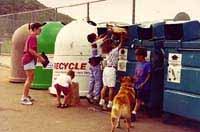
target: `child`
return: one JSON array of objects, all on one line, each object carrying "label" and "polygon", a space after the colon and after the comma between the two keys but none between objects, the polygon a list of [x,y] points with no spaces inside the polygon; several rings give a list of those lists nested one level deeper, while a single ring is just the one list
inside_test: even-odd
[{"label": "child", "polygon": [[101,92],[101,98],[99,104],[100,106],[104,106],[105,104],[105,99],[106,90],[109,89],[109,99],[108,103],[107,108],[111,108],[112,106],[113,95],[113,91],[115,86],[116,80],[116,71],[118,60],[119,53],[119,49],[121,48],[123,42],[123,38],[121,34],[120,42],[118,46],[116,47],[112,39],[107,40],[103,47],[102,48],[102,52],[106,54],[108,54],[106,58],[107,60],[107,64],[103,71],[103,88]]},{"label": "child", "polygon": [[136,113],[139,109],[140,107],[142,102],[148,102],[149,97],[150,93],[150,72],[151,68],[150,67],[150,63],[145,60],[146,55],[147,57],[147,52],[146,48],[140,47],[141,48],[137,48],[135,52],[136,56],[137,64],[136,62],[135,74],[136,82],[134,88],[135,86],[136,96],[136,104],[133,111],[132,112],[132,121],[135,121],[136,119]]},{"label": "child", "polygon": [[89,59],[90,66],[89,73],[90,71],[89,86],[89,91],[86,97],[87,97],[89,103],[96,102],[98,102],[100,96],[100,92],[102,85],[102,76],[100,63],[102,59],[102,57],[100,55],[97,47],[102,44],[103,44],[104,40],[105,40],[106,36],[100,39],[100,37],[99,39],[95,33],[91,33],[93,34],[89,34],[87,37],[88,42],[92,43],[91,44],[91,48],[92,52],[91,53],[91,57]]},{"label": "child", "polygon": [[[58,103],[57,108],[67,108],[68,106],[67,102],[67,98],[71,91],[71,88],[72,80],[75,76],[75,75],[74,71],[70,70],[67,73],[67,74],[62,73],[60,76],[58,76],[55,82],[54,88],[55,86],[57,93],[57,99]],[[62,105],[61,100],[61,92],[63,92],[64,96],[64,102]]]}]

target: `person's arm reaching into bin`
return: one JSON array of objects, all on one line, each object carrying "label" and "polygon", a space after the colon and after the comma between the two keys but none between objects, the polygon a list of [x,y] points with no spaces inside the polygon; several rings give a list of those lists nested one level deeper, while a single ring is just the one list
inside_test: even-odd
[{"label": "person's arm reaching into bin", "polygon": [[123,44],[124,40],[123,36],[121,34],[120,36],[120,42],[118,46],[117,45],[118,50],[120,50]]}]

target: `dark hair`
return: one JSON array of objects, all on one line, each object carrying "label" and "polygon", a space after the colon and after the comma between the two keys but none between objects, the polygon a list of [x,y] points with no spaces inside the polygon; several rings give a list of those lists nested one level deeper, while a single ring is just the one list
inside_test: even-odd
[{"label": "dark hair", "polygon": [[29,25],[29,30],[35,31],[34,30],[39,28],[43,25],[39,23],[32,23],[30,24]]},{"label": "dark hair", "polygon": [[147,49],[144,47],[140,47],[136,49],[135,54],[137,55],[141,55],[145,57],[147,56]]},{"label": "dark hair", "polygon": [[101,44],[102,52],[108,54],[111,50],[112,52],[114,42],[113,41],[112,39],[106,39],[102,45]]},{"label": "dark hair", "polygon": [[93,43],[96,39],[97,35],[94,33],[92,33],[88,35],[87,38],[88,42]]},{"label": "dark hair", "polygon": [[71,78],[72,80],[75,76],[75,72],[73,70],[69,70],[67,73],[67,75],[71,76]]}]

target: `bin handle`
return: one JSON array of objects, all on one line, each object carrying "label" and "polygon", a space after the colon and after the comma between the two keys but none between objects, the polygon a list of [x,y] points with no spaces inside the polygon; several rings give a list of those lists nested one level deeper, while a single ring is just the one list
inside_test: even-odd
[{"label": "bin handle", "polygon": [[180,48],[177,48],[177,51],[200,51],[200,48],[183,48],[182,44],[182,40],[178,40],[178,41],[180,44]]},{"label": "bin handle", "polygon": [[200,51],[200,48],[177,48],[177,51]]},{"label": "bin handle", "polygon": [[155,71],[160,71],[164,70],[164,67],[163,66],[158,68],[152,69],[152,71],[157,72]]},{"label": "bin handle", "polygon": [[141,40],[135,39],[132,40],[131,48],[134,49],[135,49],[136,45],[135,44],[138,40],[140,44],[141,42]]}]

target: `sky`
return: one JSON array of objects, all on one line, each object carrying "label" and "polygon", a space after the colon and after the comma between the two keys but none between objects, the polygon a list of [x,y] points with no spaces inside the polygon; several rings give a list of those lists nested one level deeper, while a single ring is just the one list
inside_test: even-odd
[{"label": "sky", "polygon": [[[164,19],[173,19],[178,12],[182,12],[182,11],[186,12],[190,15],[191,19],[198,20],[200,20],[200,13],[199,15],[200,7],[200,0],[136,0],[136,23],[147,21],[161,21]],[[123,22],[131,24],[132,22],[132,0],[107,0],[107,1],[96,3],[90,5],[90,19],[96,22],[101,22],[112,21]],[[87,14],[86,11],[86,5],[81,6],[66,8],[59,9],[58,11],[71,16],[77,19],[85,19]],[[95,1],[93,0],[37,0],[40,2],[49,7],[56,7],[73,4],[86,2],[89,1]]]}]

